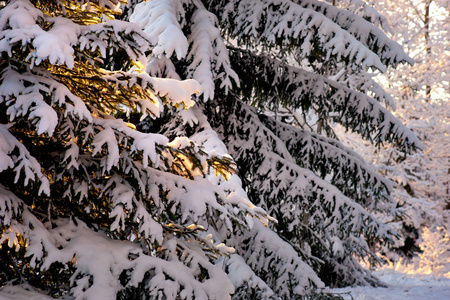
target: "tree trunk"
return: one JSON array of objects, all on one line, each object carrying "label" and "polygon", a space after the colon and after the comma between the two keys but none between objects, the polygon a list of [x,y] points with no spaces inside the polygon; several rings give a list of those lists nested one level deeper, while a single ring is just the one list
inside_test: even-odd
[{"label": "tree trunk", "polygon": [[[431,52],[430,41],[429,33],[430,21],[430,5],[432,1],[433,0],[426,0],[425,4],[424,23],[424,35],[425,43],[426,55],[426,59],[425,59],[427,64],[430,64],[430,56]],[[431,85],[427,84],[425,88],[426,94],[426,99],[424,99],[428,102],[431,98]]]}]

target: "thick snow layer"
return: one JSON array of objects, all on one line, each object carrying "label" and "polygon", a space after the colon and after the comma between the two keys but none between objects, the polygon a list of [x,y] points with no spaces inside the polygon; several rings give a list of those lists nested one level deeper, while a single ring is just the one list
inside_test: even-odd
[{"label": "thick snow layer", "polygon": [[177,17],[182,11],[175,1],[169,0],[158,0],[156,1],[143,2],[137,5],[131,18],[131,21],[141,26],[150,39],[150,42],[155,46],[152,50],[154,56],[158,57],[164,54],[168,57],[171,57],[174,52],[178,59],[184,58],[187,53],[189,45],[187,39],[182,30]]},{"label": "thick snow layer", "polygon": [[[27,284],[17,285],[18,286],[6,285],[0,289],[0,300],[23,300],[27,299],[42,300],[49,300],[53,299],[53,298],[44,294],[39,292]],[[67,297],[62,299],[68,299]]]},{"label": "thick snow layer", "polygon": [[[383,269],[385,270],[374,272],[379,278],[389,285],[387,288],[380,287],[376,288],[370,287],[360,287],[333,289],[332,293],[339,293],[344,299],[365,300],[401,300],[405,299],[412,300],[422,300],[426,299],[441,300],[446,300],[450,299],[450,279],[443,277],[434,277],[430,275],[405,274],[391,269]],[[33,299],[46,300],[52,298],[37,291],[26,285],[12,286],[7,285],[0,290],[0,299],[8,300],[12,299],[17,300],[26,300]]]},{"label": "thick snow layer", "polygon": [[376,288],[370,287],[360,287],[333,289],[332,292],[340,294],[344,299],[367,300],[401,300],[405,299],[412,300],[422,300],[426,299],[441,300],[446,300],[450,299],[450,278],[442,277],[436,277],[431,275],[413,274],[408,274],[396,271],[392,269],[384,269],[373,273],[381,280],[389,286],[386,288],[380,287]]}]

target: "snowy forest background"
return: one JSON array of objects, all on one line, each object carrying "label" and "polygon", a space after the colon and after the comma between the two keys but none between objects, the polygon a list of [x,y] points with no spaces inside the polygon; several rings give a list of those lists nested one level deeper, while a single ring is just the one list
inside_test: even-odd
[{"label": "snowy forest background", "polygon": [[0,3],[0,292],[23,291],[64,299],[340,299],[327,288],[357,285],[384,285],[370,270],[387,265],[410,272],[450,277],[450,179],[449,134],[450,4],[448,0],[359,1],[279,0],[161,0],[124,2],[113,0],[13,0]]}]

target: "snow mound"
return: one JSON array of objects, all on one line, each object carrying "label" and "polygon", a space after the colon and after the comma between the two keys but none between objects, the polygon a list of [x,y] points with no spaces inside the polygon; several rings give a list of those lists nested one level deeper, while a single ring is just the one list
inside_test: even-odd
[{"label": "snow mound", "polygon": [[340,294],[346,300],[354,299],[363,300],[401,300],[405,299],[412,300],[422,300],[426,299],[441,300],[446,300],[450,299],[450,278],[433,276],[434,275],[414,274],[410,274],[404,273],[390,269],[384,269],[373,273],[380,279],[389,286],[387,288],[381,287],[376,288],[372,287],[359,287],[332,289],[332,292]]}]

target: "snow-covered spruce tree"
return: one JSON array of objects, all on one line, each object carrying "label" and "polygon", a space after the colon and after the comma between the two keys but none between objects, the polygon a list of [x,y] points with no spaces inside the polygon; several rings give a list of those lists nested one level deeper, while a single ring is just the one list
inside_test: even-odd
[{"label": "snow-covered spruce tree", "polygon": [[[369,245],[392,240],[392,230],[376,218],[373,213],[389,213],[394,203],[388,194],[390,183],[371,170],[361,157],[335,140],[311,132],[303,120],[313,115],[327,134],[333,135],[330,123],[336,121],[377,143],[394,142],[407,151],[422,146],[415,136],[377,102],[384,96],[369,97],[363,88],[352,89],[333,80],[342,69],[355,74],[368,67],[384,70],[386,65],[410,61],[397,44],[388,39],[377,26],[377,18],[362,18],[319,1],[186,1],[162,0],[130,5],[129,10],[132,22],[112,20],[122,4],[114,1],[84,2],[11,0],[0,9],[1,95],[0,219],[1,223],[0,281],[6,294],[21,288],[38,289],[55,297],[65,296],[80,299],[221,299],[322,297],[323,282],[333,285],[376,283],[376,279],[357,264],[357,256],[377,260]],[[199,91],[201,99],[194,105],[191,96]],[[117,117],[128,117],[128,124]],[[148,115],[146,122],[136,124]]]},{"label": "snow-covered spruce tree", "polygon": [[[138,68],[146,63],[144,52],[153,49],[146,36],[136,24],[113,19],[121,3],[113,1],[90,2],[13,0],[3,4],[0,13],[0,277],[1,293],[14,294],[41,292],[57,298],[93,299],[227,299],[243,281],[262,295],[273,295],[272,290],[245,265],[244,259],[221,241],[239,234],[248,233],[250,223],[269,220],[267,214],[248,200],[234,171],[234,164],[214,132],[205,131],[196,138],[212,145],[201,148],[186,137],[179,136],[171,140],[160,134],[138,132],[134,126],[114,117],[122,111],[158,118],[164,110],[184,111],[193,105],[192,95],[201,91],[197,81],[153,78]],[[298,280],[292,288],[300,295],[312,288],[310,280],[318,287],[322,284],[311,268],[299,259],[295,251],[285,242],[285,255],[280,255],[280,273],[286,268]],[[253,232],[262,234],[261,241],[282,239],[268,228],[255,226]],[[264,246],[260,249],[272,249],[273,245]]]},{"label": "snow-covered spruce tree", "polygon": [[[238,174],[251,201],[269,212],[277,221],[268,225],[285,241],[315,270],[326,284],[336,286],[352,284],[376,284],[377,280],[358,264],[357,257],[368,257],[373,263],[379,260],[371,250],[374,244],[392,242],[393,231],[373,215],[395,213],[395,202],[389,194],[392,184],[372,170],[361,157],[336,140],[331,124],[337,122],[376,144],[391,142],[404,152],[423,147],[421,142],[384,107],[393,104],[391,97],[366,74],[367,69],[385,71],[387,66],[414,62],[377,26],[386,27],[386,19],[373,10],[366,7],[358,12],[361,16],[348,9],[341,9],[321,1],[181,1],[159,0],[132,5],[130,20],[139,24],[155,46],[149,56],[146,72],[154,76],[196,79],[202,86],[202,102],[198,102],[195,117],[166,110],[161,122],[141,123],[143,130],[153,130],[172,138],[182,134],[202,145],[195,135],[211,129],[217,133],[236,162]],[[232,236],[226,240],[245,260],[252,270],[279,295],[289,298],[298,290],[290,288],[300,280],[287,270],[283,274],[289,278],[280,286],[280,262],[266,255],[272,251],[261,251],[261,235]],[[339,81],[342,76],[352,79],[352,84]],[[327,137],[313,131],[326,133]]]}]

